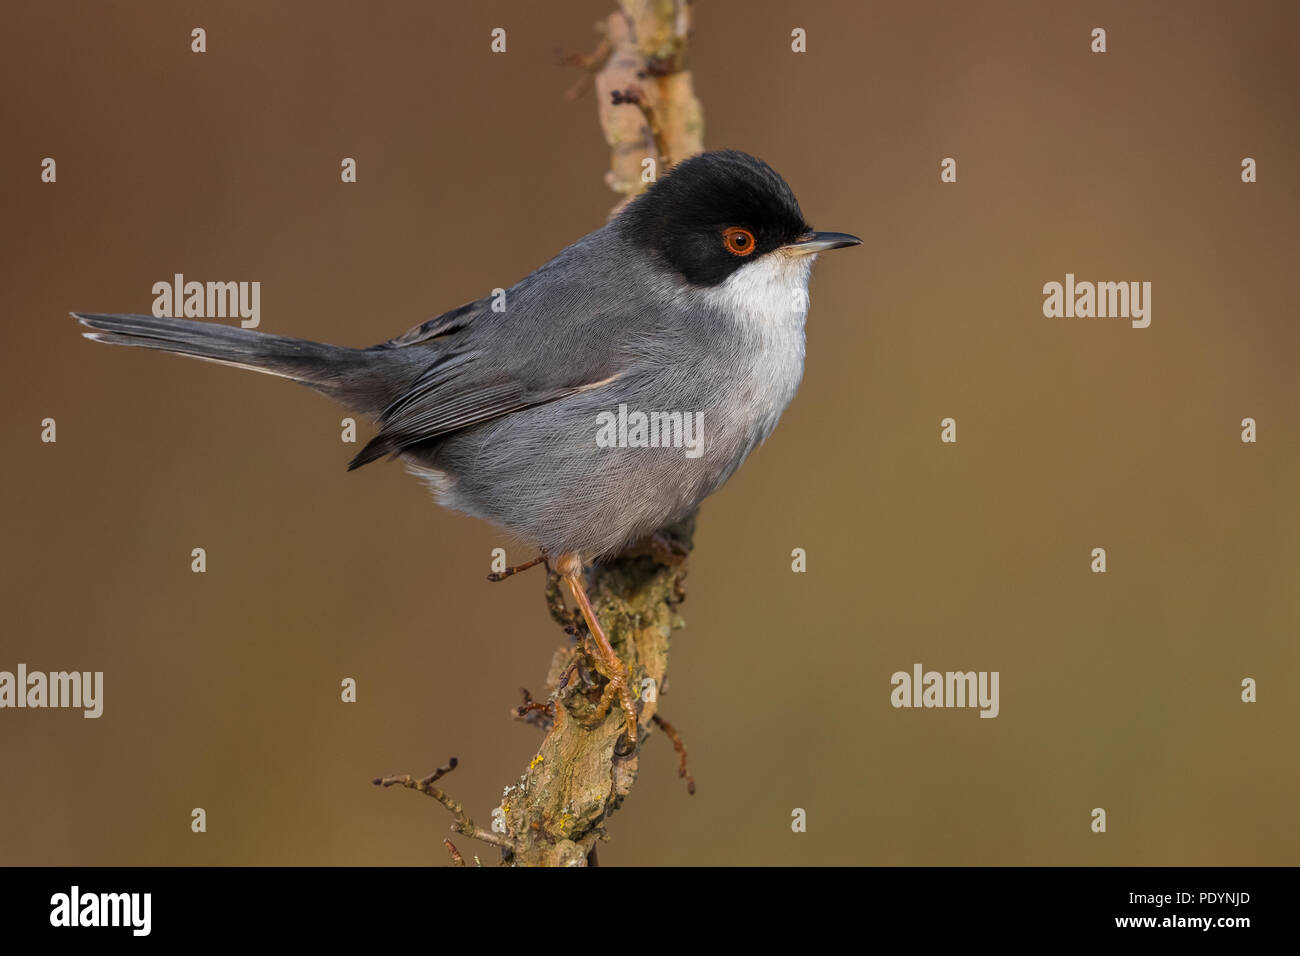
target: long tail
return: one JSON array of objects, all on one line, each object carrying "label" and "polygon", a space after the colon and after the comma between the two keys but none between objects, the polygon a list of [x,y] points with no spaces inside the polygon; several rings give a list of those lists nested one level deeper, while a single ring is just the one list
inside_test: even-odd
[{"label": "long tail", "polygon": [[138,315],[71,313],[83,325],[94,331],[83,333],[88,339],[112,344],[156,349],[278,376],[313,387],[357,411],[375,413],[383,410],[405,387],[411,376],[391,350],[348,348],[192,320]]}]

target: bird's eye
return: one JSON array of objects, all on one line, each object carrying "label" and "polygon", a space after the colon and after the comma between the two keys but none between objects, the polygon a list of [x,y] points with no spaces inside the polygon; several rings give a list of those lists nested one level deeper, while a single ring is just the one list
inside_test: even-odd
[{"label": "bird's eye", "polygon": [[749,256],[755,248],[755,238],[752,232],[742,227],[729,227],[723,231],[724,244],[728,251],[737,256]]}]

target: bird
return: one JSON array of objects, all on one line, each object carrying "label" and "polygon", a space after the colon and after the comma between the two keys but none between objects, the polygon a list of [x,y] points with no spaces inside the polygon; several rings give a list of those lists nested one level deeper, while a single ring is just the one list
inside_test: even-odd
[{"label": "bird", "polygon": [[614,651],[585,591],[585,568],[686,516],[720,487],[772,432],[803,378],[809,275],[818,253],[862,243],[856,235],[812,230],[787,182],[768,163],[741,151],[702,152],[677,164],[609,220],[509,288],[452,309],[370,348],[344,347],[196,320],[142,315],[72,312],[96,342],[169,352],[277,376],[308,386],[377,421],[379,429],[348,465],[349,471],[385,457],[398,459],[428,484],[439,504],[486,520],[536,545],[564,580],[595,641],[606,682],[598,717],[617,699],[631,747],[637,742],[637,713],[627,668]]}]

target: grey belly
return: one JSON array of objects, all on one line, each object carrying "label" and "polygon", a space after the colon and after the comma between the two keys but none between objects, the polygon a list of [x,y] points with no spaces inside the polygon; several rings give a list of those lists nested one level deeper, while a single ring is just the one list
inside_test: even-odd
[{"label": "grey belly", "polygon": [[[726,480],[757,442],[759,425],[749,411],[707,405],[689,389],[673,389],[676,409],[659,393],[622,389],[613,397],[605,387],[552,403],[517,412],[415,449],[404,456],[416,471],[424,469],[442,504],[491,521],[555,554],[575,552],[588,559],[611,553],[687,514]],[[703,414],[703,448],[699,457],[689,457],[684,447],[600,447],[601,412],[617,415],[620,400],[632,411]],[[670,428],[664,439],[679,434]]]}]

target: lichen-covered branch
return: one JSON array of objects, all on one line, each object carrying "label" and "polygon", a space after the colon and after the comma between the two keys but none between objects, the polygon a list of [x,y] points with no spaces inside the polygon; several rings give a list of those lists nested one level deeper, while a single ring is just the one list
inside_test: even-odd
[{"label": "lichen-covered branch", "polygon": [[[618,706],[612,707],[593,727],[589,721],[599,706],[606,681],[591,669],[594,657],[585,651],[585,629],[580,639],[556,649],[547,678],[554,718],[538,751],[519,779],[505,789],[502,800],[503,820],[512,845],[510,862],[528,865],[585,865],[597,841],[605,836],[605,823],[631,790],[639,768],[639,748],[620,751],[624,721]],[[592,570],[588,587],[595,609],[616,651],[629,668],[632,686],[638,693],[642,747],[651,738],[666,677],[672,632],[683,625],[676,608],[682,601],[693,527],[693,517]]]},{"label": "lichen-covered branch", "polygon": [[645,540],[614,559],[599,564],[589,573],[588,592],[601,622],[618,655],[628,665],[632,686],[638,690],[640,746],[626,747],[623,715],[616,705],[596,719],[608,681],[594,669],[599,657],[590,652],[581,616],[568,611],[559,599],[558,576],[548,569],[545,600],[571,638],[554,652],[547,678],[547,703],[536,702],[527,692],[512,716],[546,731],[541,746],[519,778],[505,788],[490,831],[476,824],[456,801],[434,784],[458,764],[454,758],[429,776],[417,779],[408,774],[375,779],[377,785],[398,785],[427,794],[453,814],[452,831],[499,847],[502,861],[514,865],[587,865],[597,842],[606,836],[605,824],[631,790],[639,769],[639,750],[658,727],[680,756],[680,774],[694,794],[694,782],[687,771],[685,749],[675,728],[658,715],[659,697],[665,686],[672,632],[683,625],[676,608],[685,599],[684,586],[694,527],[693,516]]},{"label": "lichen-covered branch", "polygon": [[[589,570],[586,591],[617,655],[627,665],[639,712],[639,741],[626,742],[621,707],[608,705],[610,686],[581,615],[567,608],[555,573],[547,566],[546,607],[570,638],[552,654],[545,701],[535,701],[527,691],[512,716],[545,732],[540,748],[517,780],[506,787],[488,831],[474,823],[459,804],[434,784],[455,762],[420,780],[407,775],[376,779],[383,786],[398,784],[430,795],[454,816],[453,831],[500,848],[501,862],[514,865],[579,866],[594,862],[596,843],[607,836],[606,824],[631,791],[638,772],[640,750],[658,729],[679,755],[679,773],[694,794],[694,782],[687,770],[685,747],[676,729],[658,714],[659,697],[666,685],[671,633],[683,625],[676,610],[682,599],[694,527],[694,515]],[[563,58],[584,70],[595,89],[599,119],[612,155],[606,182],[621,197],[615,212],[677,162],[703,150],[703,115],[685,67],[692,9],[689,0],[619,0],[619,9],[598,27],[603,36],[595,54]],[[492,576],[497,581],[522,571],[533,562]],[[465,865],[459,850],[447,842],[454,864]]]},{"label": "lichen-covered branch", "polygon": [[[599,120],[611,153],[607,183],[621,198],[615,212],[674,164],[703,150],[703,117],[701,105],[694,92],[692,76],[686,65],[693,5],[687,0],[620,0],[620,9],[609,15],[604,24],[601,61],[594,80]],[[639,102],[628,102],[624,95],[630,90],[637,91]],[[648,158],[654,162],[648,169],[645,162]]]}]

